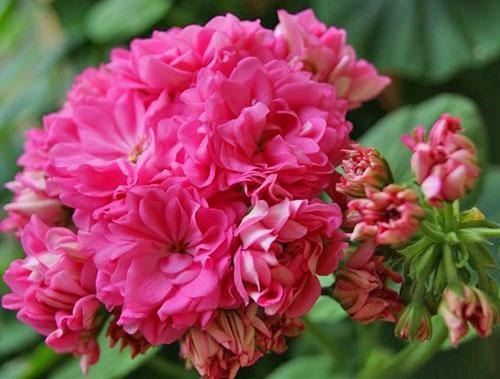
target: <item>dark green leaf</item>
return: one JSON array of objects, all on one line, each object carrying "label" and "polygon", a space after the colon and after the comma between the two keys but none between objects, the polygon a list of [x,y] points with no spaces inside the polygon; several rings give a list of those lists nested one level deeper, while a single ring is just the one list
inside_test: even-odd
[{"label": "dark green leaf", "polygon": [[315,0],[313,4],[318,14],[325,22],[345,28],[349,34],[349,40],[358,51],[361,56],[371,61],[379,68],[385,71],[413,78],[436,81],[444,81],[463,68],[481,66],[499,56],[500,50],[500,2],[489,0],[466,1],[448,0],[328,0]]},{"label": "dark green leaf", "polygon": [[281,365],[269,375],[268,374],[267,379],[302,379],[306,378],[323,379],[331,379],[333,371],[333,362],[330,356],[326,355],[319,355],[317,356],[305,356],[293,359]]}]

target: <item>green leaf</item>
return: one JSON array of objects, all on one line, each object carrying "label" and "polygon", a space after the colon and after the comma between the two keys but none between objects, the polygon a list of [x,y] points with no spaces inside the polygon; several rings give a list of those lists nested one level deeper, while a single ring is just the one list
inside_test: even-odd
[{"label": "green leaf", "polygon": [[[366,133],[359,139],[360,143],[377,148],[390,164],[396,182],[409,182],[412,178],[410,163],[411,153],[400,140],[401,135],[410,133],[416,125],[424,125],[427,130],[445,112],[461,118],[465,133],[475,144],[478,151],[479,161],[482,168],[486,166],[487,153],[486,148],[486,135],[481,117],[477,108],[472,101],[460,95],[448,94],[443,94],[416,105],[409,105],[401,108],[385,117],[378,122]],[[481,185],[477,184],[472,197],[477,196]]]},{"label": "green leaf", "polygon": [[348,41],[354,46],[361,56],[373,62],[381,70],[417,79],[436,81],[443,81],[465,68],[482,66],[500,55],[500,2],[488,0],[467,1],[447,0],[396,0],[392,1],[382,0],[316,0],[312,3],[319,17],[327,23],[344,28],[348,31]]},{"label": "green leaf", "polygon": [[157,353],[160,348],[150,348],[146,353],[139,355],[131,360],[129,348],[124,349],[120,354],[118,347],[113,349],[109,347],[109,342],[103,332],[99,338],[99,342],[101,349],[100,359],[96,365],[90,367],[89,372],[87,376],[83,376],[77,359],[72,358],[65,364],[53,372],[49,379],[66,379],[70,378],[74,379],[78,378],[87,379],[111,379],[123,377],[138,367]]},{"label": "green leaf", "polygon": [[500,178],[500,166],[495,166],[490,168],[486,173],[482,193],[478,201],[478,208],[485,214],[488,219],[498,223],[500,223],[500,205],[499,200]]},{"label": "green leaf", "polygon": [[22,323],[18,320],[14,318],[6,320],[1,320],[0,325],[0,356],[12,354],[20,351],[27,346],[35,344],[40,337],[33,329]]},{"label": "green leaf", "polygon": [[334,366],[333,361],[329,355],[319,355],[317,356],[305,356],[293,359],[281,365],[270,374],[266,379],[302,379],[306,378],[323,379],[331,379]]},{"label": "green leaf", "polygon": [[308,319],[313,322],[317,323],[324,322],[328,322],[332,323],[340,320],[346,318],[346,313],[337,301],[325,296],[321,296],[316,302],[311,310],[307,315]]},{"label": "green leaf", "polygon": [[87,35],[94,41],[100,43],[130,37],[145,31],[149,27],[162,18],[167,12],[171,5],[171,0],[101,0],[92,7],[86,15],[84,22],[84,27]]}]

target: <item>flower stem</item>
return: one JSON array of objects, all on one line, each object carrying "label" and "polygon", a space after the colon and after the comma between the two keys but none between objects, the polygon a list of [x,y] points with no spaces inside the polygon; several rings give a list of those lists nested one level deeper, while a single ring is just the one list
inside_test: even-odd
[{"label": "flower stem", "polygon": [[338,347],[331,343],[331,342],[322,330],[313,322],[305,316],[302,319],[306,325],[306,329],[310,334],[333,359],[337,363],[341,363],[344,359],[344,354]]},{"label": "flower stem", "polygon": [[448,330],[440,318],[435,323],[433,336],[430,341],[422,343],[414,342],[409,344],[393,356],[386,364],[381,367],[374,367],[370,369],[362,371],[357,377],[361,379],[390,378],[400,378],[407,377],[423,365],[436,353],[440,350],[441,346],[448,336]]}]

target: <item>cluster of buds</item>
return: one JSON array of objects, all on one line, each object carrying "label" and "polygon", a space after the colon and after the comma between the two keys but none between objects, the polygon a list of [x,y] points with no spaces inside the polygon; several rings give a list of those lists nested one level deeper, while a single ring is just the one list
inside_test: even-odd
[{"label": "cluster of buds", "polygon": [[[488,239],[500,237],[500,226],[485,219],[479,210],[460,211],[459,201],[472,189],[479,172],[476,150],[473,143],[463,134],[460,119],[444,115],[432,125],[428,140],[423,126],[416,127],[412,134],[403,136],[402,141],[412,150],[411,166],[416,182],[411,185],[395,184],[388,164],[377,150],[357,144],[351,145],[341,166],[342,176],[336,187],[336,193],[345,196],[344,228],[348,232],[353,245],[346,252],[347,259],[337,272],[332,294],[354,320],[365,323],[381,320],[396,322],[395,334],[405,339],[428,340],[432,333],[432,317],[440,313],[449,330],[451,342],[455,346],[469,332],[468,323],[472,325],[481,337],[488,337],[499,318],[497,287],[487,271],[496,265],[487,247]],[[394,285],[387,285],[389,281],[401,285],[397,292]]]}]

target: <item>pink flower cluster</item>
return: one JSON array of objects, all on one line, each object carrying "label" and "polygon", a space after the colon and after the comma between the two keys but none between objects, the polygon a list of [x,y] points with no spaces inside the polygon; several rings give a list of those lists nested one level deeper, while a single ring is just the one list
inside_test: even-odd
[{"label": "pink flower cluster", "polygon": [[459,133],[463,131],[459,119],[446,114],[436,121],[432,127],[427,141],[424,126],[416,127],[412,134],[403,136],[402,140],[413,153],[411,161],[411,165],[416,181],[420,184],[426,199],[434,206],[440,206],[443,201],[452,201],[462,198],[468,190],[472,189],[479,173],[476,150],[474,144],[464,135]]},{"label": "pink flower cluster", "polygon": [[365,61],[357,60],[353,49],[345,43],[345,31],[324,26],[309,10],[294,16],[280,10],[280,22],[274,31],[262,27],[258,21],[241,21],[231,15],[217,17],[206,24],[153,33],[151,38],[133,40],[129,49],[114,49],[109,62],[96,69],[86,69],[76,80],[62,109],[45,117],[42,129],[29,130],[24,153],[18,162],[24,169],[9,186],[15,197],[5,208],[9,215],[0,226],[21,236],[26,257],[13,263],[4,278],[13,292],[2,299],[5,308],[18,310],[18,317],[46,336],[53,349],[80,355],[85,370],[98,359],[97,335],[107,314],[115,315],[107,331],[113,344],[131,345],[133,354],[141,353],[150,346],[182,340],[182,353],[204,376],[217,377],[222,371],[233,378],[239,367],[253,364],[265,351],[284,351],[284,337],[296,335],[302,327],[297,318],[309,310],[321,293],[317,276],[334,273],[344,248],[341,210],[335,203],[323,204],[318,196],[338,179],[335,169],[344,156],[352,126],[346,119],[347,111],[374,97],[390,82]]}]

